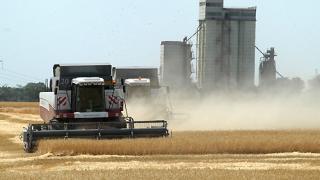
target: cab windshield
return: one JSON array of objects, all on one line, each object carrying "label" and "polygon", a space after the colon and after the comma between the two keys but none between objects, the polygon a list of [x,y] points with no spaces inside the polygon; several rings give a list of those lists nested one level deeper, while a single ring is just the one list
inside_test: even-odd
[{"label": "cab windshield", "polygon": [[79,88],[78,86],[77,100],[76,111],[79,112],[101,112],[105,111],[105,106],[104,93],[103,86],[80,86]]}]

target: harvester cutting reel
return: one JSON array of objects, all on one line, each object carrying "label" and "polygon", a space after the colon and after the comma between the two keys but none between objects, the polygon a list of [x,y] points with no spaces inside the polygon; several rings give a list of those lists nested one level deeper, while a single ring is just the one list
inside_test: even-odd
[{"label": "harvester cutting reel", "polygon": [[65,138],[63,139],[72,138],[93,138],[100,139],[107,138],[105,139],[116,138],[128,138],[151,137],[166,137],[170,134],[167,128],[167,121],[162,120],[146,121],[135,121],[131,118],[126,118],[125,124],[127,125],[123,128],[123,122],[101,122],[79,123],[60,123],[38,124],[31,124],[26,128],[24,128],[23,135],[24,150],[29,153],[33,152],[36,145],[37,140],[45,138]]}]

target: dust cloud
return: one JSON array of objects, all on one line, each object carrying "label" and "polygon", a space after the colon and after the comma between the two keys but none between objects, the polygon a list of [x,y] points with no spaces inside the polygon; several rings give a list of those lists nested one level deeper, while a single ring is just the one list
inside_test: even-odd
[{"label": "dust cloud", "polygon": [[[214,94],[201,97],[195,93],[180,93],[170,94],[170,102],[155,103],[148,100],[139,100],[131,101],[128,105],[129,115],[138,120],[164,119],[168,121],[170,129],[174,131],[205,130],[271,130],[294,129],[316,129],[320,128],[320,94],[312,92],[307,92],[291,94],[282,93],[278,94],[254,93],[238,93]],[[166,110],[171,111],[168,114]]]}]

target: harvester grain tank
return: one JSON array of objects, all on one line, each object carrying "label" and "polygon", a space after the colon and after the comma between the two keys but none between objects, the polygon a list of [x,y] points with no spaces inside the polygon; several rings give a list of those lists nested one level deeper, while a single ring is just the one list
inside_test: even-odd
[{"label": "harvester grain tank", "polygon": [[170,119],[171,114],[172,110],[171,104],[169,96],[169,87],[161,86],[159,82],[159,77],[158,68],[152,67],[139,67],[133,66],[131,67],[121,67],[116,69],[116,75],[119,82],[120,79],[124,79],[127,90],[125,96],[129,104],[141,103],[143,104],[147,103],[150,105],[144,110],[148,111],[152,111],[154,113],[148,113],[151,114],[155,115],[149,118],[161,118]]},{"label": "harvester grain tank", "polygon": [[146,78],[144,78],[138,77],[140,78],[132,79],[127,79],[125,80],[125,84],[127,88],[127,97],[130,98],[143,98],[147,99],[151,98],[151,88],[150,79]]},{"label": "harvester grain tank", "polygon": [[116,69],[116,73],[117,81],[120,82],[120,79],[125,79],[123,80],[132,79],[149,79],[150,81],[150,86],[152,89],[156,89],[160,87],[159,83],[159,79],[158,68],[156,67],[149,67],[137,66],[134,66],[130,67],[117,67]]},{"label": "harvester grain tank", "polygon": [[117,86],[115,74],[116,70],[109,64],[56,64],[53,68],[53,76],[50,82],[50,86],[51,92],[40,92],[40,115],[44,122],[43,124],[31,124],[24,130],[23,135],[24,148],[26,152],[32,152],[37,140],[43,138],[88,138],[93,137],[99,139],[104,138],[133,137],[161,137],[168,136],[167,122],[163,120],[147,121],[136,121],[132,118],[124,115],[123,112],[126,108],[125,103],[124,94],[126,90],[123,79]]}]

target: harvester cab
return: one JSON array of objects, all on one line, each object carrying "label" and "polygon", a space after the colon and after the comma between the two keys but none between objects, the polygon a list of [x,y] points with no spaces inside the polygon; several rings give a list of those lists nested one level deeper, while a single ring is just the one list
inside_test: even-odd
[{"label": "harvester cab", "polygon": [[150,98],[151,94],[150,79],[146,78],[142,78],[140,77],[136,79],[126,79],[125,82],[125,86],[127,87],[128,91],[126,94],[127,98],[148,98],[146,99]]},{"label": "harvester cab", "polygon": [[50,82],[50,86],[51,92],[41,92],[39,96],[40,98],[40,115],[45,124],[31,124],[24,130],[23,134],[24,148],[26,152],[32,152],[37,140],[43,138],[88,138],[92,137],[96,138],[139,137],[159,137],[168,136],[167,122],[163,120],[147,121],[134,121],[134,119],[123,114],[124,107],[126,109],[124,94],[125,92],[124,81],[118,86],[115,81],[115,69],[109,64],[64,65],[56,64],[53,68],[53,76]]},{"label": "harvester cab", "polygon": [[104,80],[101,78],[76,78],[72,80],[71,103],[72,101],[71,108],[72,106],[72,111],[77,112],[101,112],[105,111],[105,107],[104,84]]}]

